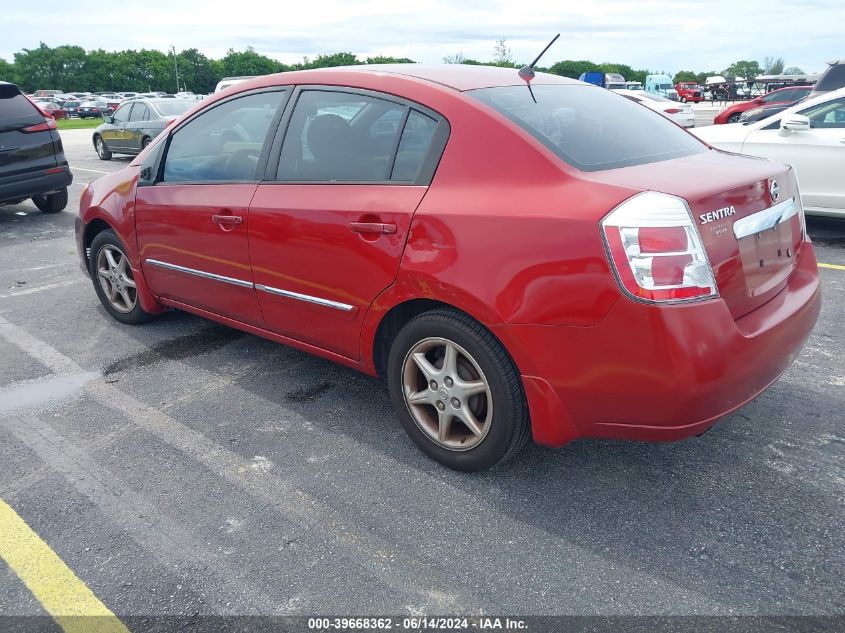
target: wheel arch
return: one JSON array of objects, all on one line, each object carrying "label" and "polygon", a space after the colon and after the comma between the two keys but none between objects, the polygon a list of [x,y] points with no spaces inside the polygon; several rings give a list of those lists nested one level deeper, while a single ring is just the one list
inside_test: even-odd
[{"label": "wheel arch", "polygon": [[83,234],[83,246],[86,262],[90,263],[90,248],[93,241],[97,235],[107,230],[113,230],[117,235],[117,232],[113,226],[100,217],[96,217],[85,225],[85,228]]}]

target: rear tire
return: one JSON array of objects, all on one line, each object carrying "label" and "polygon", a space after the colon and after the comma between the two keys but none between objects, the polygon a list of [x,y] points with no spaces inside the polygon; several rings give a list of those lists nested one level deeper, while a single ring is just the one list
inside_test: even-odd
[{"label": "rear tire", "polygon": [[453,310],[439,309],[421,314],[407,323],[393,340],[388,359],[388,384],[391,400],[404,429],[419,448],[430,457],[452,469],[469,472],[484,470],[508,460],[524,447],[530,436],[530,418],[518,370],[503,347],[485,327],[465,314]]},{"label": "rear tire", "polygon": [[68,201],[68,190],[65,188],[57,192],[50,194],[44,194],[32,197],[32,200],[38,209],[44,213],[54,213],[59,212],[66,208]]},{"label": "rear tire", "polygon": [[148,137],[144,137],[142,140],[141,145],[141,149],[142,151],[146,149],[149,145],[151,143],[151,139]]},{"label": "rear tire", "polygon": [[89,265],[89,269],[96,293],[106,311],[116,320],[126,324],[137,325],[147,322],[156,316],[143,310],[137,295],[137,288],[124,246],[113,230],[105,230],[98,234],[91,243]]},{"label": "rear tire", "polygon": [[105,142],[101,136],[97,135],[94,138],[95,149],[98,155],[101,160],[110,160],[112,157],[112,153],[107,146]]}]

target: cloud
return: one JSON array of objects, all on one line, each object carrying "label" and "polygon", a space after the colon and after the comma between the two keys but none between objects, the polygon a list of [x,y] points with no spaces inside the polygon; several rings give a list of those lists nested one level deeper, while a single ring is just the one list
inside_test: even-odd
[{"label": "cloud", "polygon": [[845,10],[837,0],[798,0],[777,4],[764,0],[714,0],[708,3],[679,0],[601,0],[591,3],[554,0],[516,3],[499,0],[418,0],[412,4],[383,0],[311,0],[306,2],[247,0],[236,4],[218,0],[153,0],[104,4],[91,11],[81,11],[66,2],[43,0],[30,8],[4,9],[3,37],[0,41],[0,56],[10,60],[16,50],[36,47],[41,40],[52,46],[66,43],[104,49],[194,47],[213,57],[223,56],[228,48],[242,49],[248,46],[288,63],[323,53],[349,51],[364,57],[377,54],[405,56],[424,62],[440,62],[444,56],[461,52],[467,57],[490,60],[495,41],[504,37],[518,62],[532,59],[556,32],[563,34],[543,62],[570,59],[623,62],[635,67],[672,71],[683,69],[718,70],[739,59],[761,59],[768,55],[784,57],[787,66],[797,65],[809,71],[822,69],[826,60],[843,56],[841,26],[845,21]]}]

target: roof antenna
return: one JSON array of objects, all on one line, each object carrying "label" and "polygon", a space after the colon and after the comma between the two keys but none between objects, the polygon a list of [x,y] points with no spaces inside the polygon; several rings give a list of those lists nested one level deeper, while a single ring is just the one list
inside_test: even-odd
[{"label": "roof antenna", "polygon": [[555,41],[559,38],[560,34],[558,33],[534,60],[531,64],[523,67],[518,71],[519,76],[525,81],[534,102],[538,103],[531,87],[531,82],[535,76],[535,72],[534,67]]}]

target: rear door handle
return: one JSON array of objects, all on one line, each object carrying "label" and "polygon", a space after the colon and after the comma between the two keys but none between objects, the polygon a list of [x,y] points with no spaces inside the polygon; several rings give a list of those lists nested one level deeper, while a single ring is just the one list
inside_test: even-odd
[{"label": "rear door handle", "polygon": [[351,222],[350,225],[352,231],[357,233],[382,234],[394,234],[397,230],[396,224],[391,223],[369,222]]},{"label": "rear door handle", "polygon": [[235,225],[239,225],[243,223],[243,217],[239,216],[229,215],[212,215],[212,221],[221,226],[230,227]]}]

